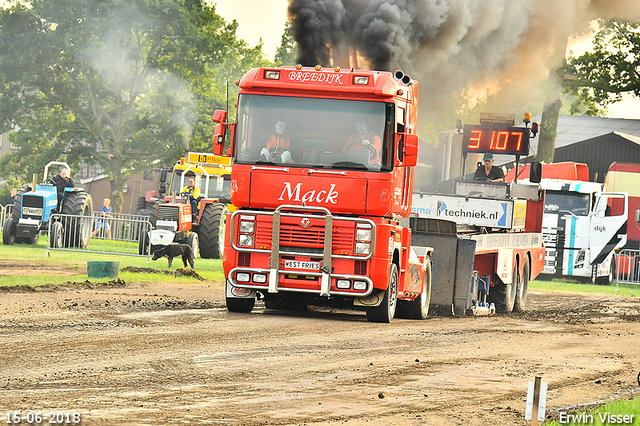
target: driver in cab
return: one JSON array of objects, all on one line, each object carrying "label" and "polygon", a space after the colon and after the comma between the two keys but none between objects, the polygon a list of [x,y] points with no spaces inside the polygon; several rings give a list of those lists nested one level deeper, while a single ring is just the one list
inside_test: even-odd
[{"label": "driver in cab", "polygon": [[494,158],[492,153],[485,153],[483,157],[483,164],[480,164],[475,172],[474,176],[474,180],[481,180],[493,182],[505,182],[505,176],[501,168],[493,166]]},{"label": "driver in cab", "polygon": [[198,205],[201,198],[201,192],[199,188],[195,186],[195,176],[189,176],[187,186],[183,187],[181,191],[181,195],[188,197],[190,203],[192,208],[192,217],[197,218],[199,212]]},{"label": "driver in cab", "polygon": [[347,141],[345,148],[342,152],[347,152],[353,149],[368,149],[370,152],[370,161],[380,162],[380,153],[382,146],[381,139],[371,131],[369,131],[365,119],[360,118],[355,121],[356,134],[352,135]]}]

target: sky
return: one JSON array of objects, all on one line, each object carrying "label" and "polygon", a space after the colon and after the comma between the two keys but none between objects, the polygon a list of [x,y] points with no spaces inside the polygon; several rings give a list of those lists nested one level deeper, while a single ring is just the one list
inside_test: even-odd
[{"label": "sky", "polygon": [[212,0],[215,5],[216,12],[228,22],[237,20],[238,24],[237,35],[251,46],[257,45],[262,37],[264,45],[264,51],[268,59],[273,60],[277,48],[279,47],[287,18],[287,0]]},{"label": "sky", "polygon": [[[268,59],[272,60],[279,45],[287,16],[287,0],[215,0],[211,2],[216,5],[216,12],[229,22],[235,19],[238,23],[238,36],[252,46],[258,45],[261,38],[264,45],[263,49]],[[640,119],[640,99],[625,94],[623,102],[617,103],[608,107],[609,117],[618,118]],[[578,55],[590,47],[590,40],[583,38],[570,44],[569,49],[574,51],[574,55]]]}]

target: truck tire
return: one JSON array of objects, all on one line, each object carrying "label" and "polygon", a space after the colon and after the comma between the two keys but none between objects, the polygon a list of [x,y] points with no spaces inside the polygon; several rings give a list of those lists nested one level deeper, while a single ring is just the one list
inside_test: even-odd
[{"label": "truck tire", "polygon": [[390,268],[389,281],[382,301],[379,306],[371,307],[367,308],[366,313],[367,320],[370,322],[390,323],[394,317],[398,301],[397,297],[398,285],[398,270],[396,265],[392,263]]},{"label": "truck tire", "polygon": [[219,259],[223,257],[224,245],[224,239],[226,227],[226,217],[229,211],[226,205],[219,203],[207,204],[204,208],[198,229],[200,240],[200,257],[207,258]]},{"label": "truck tire", "polygon": [[416,319],[423,320],[428,317],[429,308],[431,296],[431,263],[429,259],[426,265],[425,276],[424,274],[423,291],[419,297],[412,301],[399,300],[398,303],[397,317],[407,319]]},{"label": "truck tire", "polygon": [[39,230],[34,237],[30,237],[22,238],[22,239],[26,244],[35,245],[38,243],[40,235],[40,234]]},{"label": "truck tire", "polygon": [[199,248],[199,238],[197,233],[193,232],[189,233],[189,234],[187,238],[186,244],[190,246],[192,249],[194,259],[198,258]]},{"label": "truck tire", "polygon": [[51,229],[49,237],[49,246],[52,248],[63,248],[63,233],[62,224],[59,222],[55,222],[51,224]]},{"label": "truck tire", "polygon": [[504,313],[511,313],[514,308],[517,290],[518,280],[519,282],[518,265],[515,261],[512,277],[512,282],[508,284],[502,283],[493,287],[493,300],[495,304],[497,312]]},{"label": "truck tire", "polygon": [[[611,262],[609,274],[605,276],[599,277],[595,277],[594,279],[594,283],[598,285],[610,285],[613,283],[615,274],[615,257],[616,256],[612,257]],[[596,275],[597,271],[597,266],[593,268],[594,272],[594,276]]]},{"label": "truck tire", "polygon": [[91,195],[83,191],[81,192],[67,192],[64,199],[61,213],[67,215],[84,216],[87,218],[63,218],[64,240],[65,247],[77,247],[84,250],[89,244],[91,231],[92,219],[91,219],[93,207]]},{"label": "truck tire", "polygon": [[149,253],[149,237],[148,232],[146,229],[142,229],[140,235],[138,246],[139,255],[148,255]]},{"label": "truck tire", "polygon": [[148,208],[150,209],[145,209],[137,210],[135,215],[137,216],[148,217],[150,216],[152,209]]},{"label": "truck tire", "polygon": [[252,311],[255,304],[255,298],[226,298],[226,304],[228,311],[232,312],[245,313],[249,313]]},{"label": "truck tire", "polygon": [[11,217],[13,218],[14,224],[18,223],[21,216],[21,202],[22,194],[31,191],[31,188],[24,186],[18,189],[14,198]]},{"label": "truck tire", "polygon": [[530,272],[530,267],[529,258],[525,256],[525,261],[523,269],[523,273],[519,280],[514,307],[514,312],[522,312],[526,309],[526,305]]},{"label": "truck tire", "polygon": [[266,309],[283,310],[287,309],[287,305],[285,299],[282,297],[268,297],[270,298],[265,298],[264,303]]},{"label": "truck tire", "polygon": [[149,210],[148,215],[148,220],[151,224],[151,228],[147,230],[146,225],[141,228],[140,236],[138,244],[138,250],[140,255],[147,255],[153,253],[153,247],[149,250],[149,236],[148,231],[154,228],[156,224],[157,220],[158,212],[158,205],[162,203],[159,200],[154,203],[153,207]]},{"label": "truck tire", "polygon": [[139,198],[138,196],[136,207],[136,215],[138,215],[141,213],[138,213],[146,208],[146,197],[142,196],[140,196]]},{"label": "truck tire", "polygon": [[13,217],[8,217],[5,221],[3,225],[3,244],[8,245],[14,245],[16,238],[16,225],[14,221]]}]

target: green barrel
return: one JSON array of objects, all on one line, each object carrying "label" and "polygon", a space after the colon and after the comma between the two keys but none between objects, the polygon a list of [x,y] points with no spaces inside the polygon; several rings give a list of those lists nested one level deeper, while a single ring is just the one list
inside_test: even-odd
[{"label": "green barrel", "polygon": [[120,262],[118,261],[87,261],[87,274],[89,278],[118,278]]}]

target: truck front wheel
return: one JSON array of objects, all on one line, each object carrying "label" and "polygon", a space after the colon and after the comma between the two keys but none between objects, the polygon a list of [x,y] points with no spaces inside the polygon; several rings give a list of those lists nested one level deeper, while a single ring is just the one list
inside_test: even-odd
[{"label": "truck front wheel", "polygon": [[16,226],[13,218],[9,216],[5,221],[3,225],[3,244],[8,245],[14,245],[16,238]]},{"label": "truck front wheel", "polygon": [[390,323],[394,317],[397,305],[398,273],[397,266],[392,263],[390,269],[389,280],[387,288],[385,291],[383,299],[379,306],[371,307],[367,308],[366,313],[367,320],[371,322]]},{"label": "truck front wheel", "polygon": [[602,285],[610,285],[614,282],[615,266],[615,257],[612,257],[610,266],[609,270],[609,274],[601,277],[597,277],[597,265],[593,267],[593,274],[594,278],[593,280],[595,284]]},{"label": "truck front wheel", "polygon": [[192,249],[192,251],[194,259],[197,259],[199,256],[199,241],[198,234],[194,232],[192,232],[188,235],[186,244],[189,245]]},{"label": "truck front wheel", "polygon": [[226,298],[226,304],[228,311],[232,312],[245,313],[249,313],[252,311],[255,304],[255,298]]},{"label": "truck front wheel", "polygon": [[221,259],[223,257],[226,222],[226,216],[229,211],[226,205],[219,203],[206,204],[202,214],[199,225],[200,247],[200,257],[205,258]]},{"label": "truck front wheel", "polygon": [[49,241],[49,246],[52,248],[63,248],[63,228],[61,222],[55,222],[51,224],[50,233],[48,237]]}]

